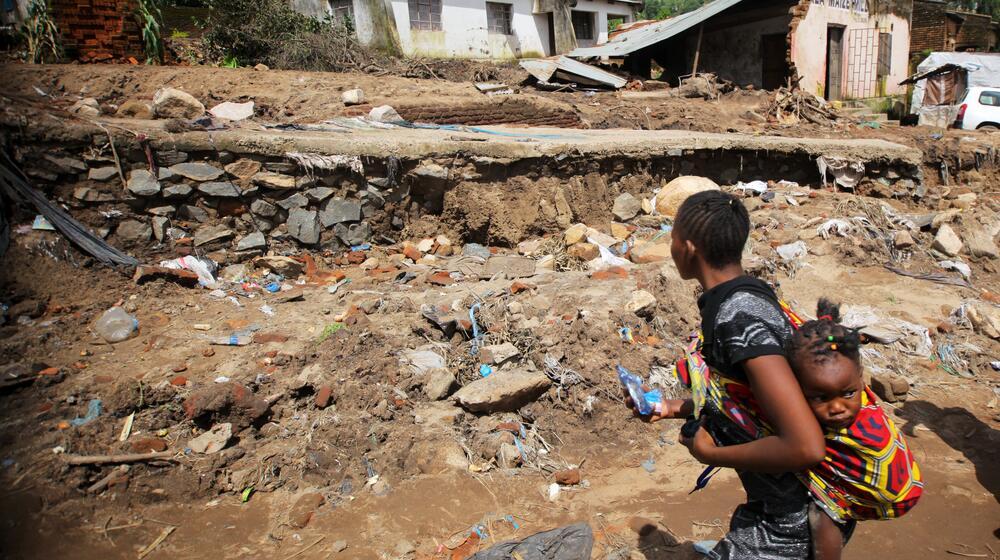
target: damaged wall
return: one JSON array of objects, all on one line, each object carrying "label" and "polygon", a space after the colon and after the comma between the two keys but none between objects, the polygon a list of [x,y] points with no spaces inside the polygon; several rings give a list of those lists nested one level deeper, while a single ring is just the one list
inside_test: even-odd
[{"label": "damaged wall", "polygon": [[140,61],[145,58],[141,32],[133,14],[137,8],[136,0],[50,0],[49,4],[52,16],[59,28],[67,54],[85,61],[106,61],[115,59],[120,60],[134,57]]},{"label": "damaged wall", "polygon": [[[787,33],[791,17],[787,15],[782,15],[763,20],[711,31],[707,30],[703,34],[701,51],[699,59],[699,72],[710,72],[742,86],[751,85],[757,88],[763,87],[763,52],[762,39],[763,35],[782,34]],[[685,40],[685,50],[689,53],[695,53],[697,41],[697,34],[688,34]]]}]

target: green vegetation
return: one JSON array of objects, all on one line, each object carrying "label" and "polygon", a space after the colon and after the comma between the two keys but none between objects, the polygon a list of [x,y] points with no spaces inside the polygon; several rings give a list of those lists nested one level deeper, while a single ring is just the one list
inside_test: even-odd
[{"label": "green vegetation", "polygon": [[163,18],[160,5],[162,0],[139,0],[135,15],[141,30],[147,64],[164,63],[164,46],[162,40],[162,24]]},{"label": "green vegetation", "polygon": [[664,19],[695,10],[705,4],[707,0],[647,0],[643,9],[638,16],[641,19]]},{"label": "green vegetation", "polygon": [[47,0],[31,0],[27,12],[28,16],[20,26],[19,33],[26,46],[26,61],[30,63],[56,62],[62,58],[63,52],[59,36],[58,28],[49,13]]},{"label": "green vegetation", "polygon": [[189,38],[190,34],[189,32],[183,31],[177,29],[173,29],[171,33],[171,39],[184,39]]}]

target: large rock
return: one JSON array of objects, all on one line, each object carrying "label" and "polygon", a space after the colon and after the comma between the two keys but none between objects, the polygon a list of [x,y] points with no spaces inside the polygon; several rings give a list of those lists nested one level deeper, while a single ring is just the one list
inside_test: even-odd
[{"label": "large rock", "polygon": [[429,400],[435,401],[445,399],[449,394],[456,381],[455,375],[448,370],[439,368],[425,372],[426,378],[423,384],[423,389],[424,393]]},{"label": "large rock", "polygon": [[132,172],[128,181],[128,190],[133,194],[137,196],[146,197],[153,196],[160,193],[161,188],[160,184],[152,174],[148,170],[140,169]]},{"label": "large rock", "polygon": [[577,223],[564,231],[564,241],[567,246],[586,241],[588,228],[585,224]]},{"label": "large rock", "polygon": [[99,117],[101,114],[100,106],[96,99],[92,98],[85,98],[76,102],[68,109],[70,113],[77,114],[86,117]]},{"label": "large rock", "polygon": [[264,234],[260,232],[255,232],[246,236],[239,240],[236,247],[237,251],[248,251],[262,249],[266,248],[266,240]]},{"label": "large rock", "polygon": [[516,357],[520,355],[520,351],[510,341],[505,343],[485,346],[480,349],[480,357],[484,363],[500,366]]},{"label": "large rock", "polygon": [[708,178],[696,176],[681,176],[671,181],[656,194],[656,209],[658,213],[672,218],[676,216],[677,211],[683,202],[691,195],[708,190],[719,190],[719,186]]},{"label": "large rock", "polygon": [[633,313],[641,317],[650,317],[656,311],[657,300],[652,294],[645,290],[636,290],[632,295],[627,305],[627,309]]},{"label": "large rock", "polygon": [[421,179],[436,180],[447,180],[449,177],[449,173],[448,169],[438,164],[432,163],[426,163],[415,168],[412,172],[413,175]]},{"label": "large rock", "polygon": [[194,238],[194,242],[195,246],[200,246],[219,241],[230,239],[234,236],[234,232],[223,225],[210,225],[199,228],[196,232]]},{"label": "large rock", "polygon": [[50,169],[60,174],[73,175],[83,173],[88,171],[88,166],[82,161],[74,158],[57,156],[52,154],[48,154],[43,157],[50,165]]},{"label": "large rock", "polygon": [[251,204],[250,209],[253,214],[264,217],[274,217],[278,210],[276,206],[262,199],[257,199]]},{"label": "large rock", "polygon": [[405,122],[405,121],[394,108],[388,105],[382,105],[372,109],[369,114],[369,119],[376,122],[389,123],[394,123]]},{"label": "large rock", "polygon": [[209,112],[214,117],[234,121],[238,121],[248,119],[254,115],[254,101],[249,101],[244,103],[224,102],[212,107]]},{"label": "large rock", "polygon": [[975,331],[978,333],[993,339],[1000,339],[1000,310],[990,305],[981,303],[970,304],[966,309],[966,313]]},{"label": "large rock", "polygon": [[366,242],[371,238],[372,230],[369,224],[363,222],[356,224],[352,224],[348,227],[345,223],[338,224],[334,227],[334,231],[337,237],[344,243],[349,246],[353,246],[360,245]]},{"label": "large rock", "polygon": [[163,188],[163,197],[170,200],[187,198],[193,191],[193,188],[189,185],[182,183],[174,185],[171,185]]},{"label": "large rock", "polygon": [[298,208],[306,208],[309,204],[309,199],[303,194],[298,192],[277,202],[278,206],[286,210],[290,210]]},{"label": "large rock", "polygon": [[996,244],[993,239],[986,230],[981,229],[969,232],[966,236],[966,248],[969,254],[973,257],[995,259],[998,257],[998,249]]},{"label": "large rock", "polygon": [[960,253],[963,247],[963,242],[949,225],[945,224],[939,228],[932,245],[932,248],[948,256],[954,257]]},{"label": "large rock", "polygon": [[149,241],[153,233],[151,227],[146,223],[134,220],[125,220],[119,224],[116,230],[117,236],[124,241],[137,244],[144,243]]},{"label": "large rock", "polygon": [[335,191],[333,189],[326,187],[315,187],[307,190],[304,194],[312,200],[316,202],[321,202],[333,195]]},{"label": "large rock", "polygon": [[167,233],[169,226],[169,219],[165,217],[154,217],[152,220],[152,230],[154,238],[159,242],[163,242],[167,237]]},{"label": "large rock", "polygon": [[670,243],[662,240],[658,242],[645,242],[632,247],[630,254],[631,260],[638,264],[643,264],[661,262],[667,261],[671,258]]},{"label": "large rock", "polygon": [[261,170],[262,166],[260,162],[250,159],[243,158],[236,161],[225,166],[225,171],[234,177],[241,180],[246,181],[251,179]]},{"label": "large rock", "polygon": [[128,100],[120,106],[116,112],[116,117],[127,118],[132,118],[144,120],[151,120],[154,116],[152,106],[148,103],[138,100]]},{"label": "large rock", "polygon": [[241,194],[240,189],[232,183],[223,181],[212,181],[199,184],[197,188],[200,193],[208,196],[224,198],[238,198]]},{"label": "large rock", "polygon": [[290,235],[299,241],[304,244],[311,245],[318,243],[320,238],[321,228],[317,211],[312,210],[298,209],[294,209],[289,212],[286,224]]},{"label": "large rock", "polygon": [[642,209],[641,201],[629,193],[623,193],[615,199],[612,211],[615,217],[622,221],[627,221],[633,219]]},{"label": "large rock", "polygon": [[172,88],[162,88],[154,94],[152,106],[154,115],[161,118],[195,119],[206,113],[204,105],[188,93]]},{"label": "large rock", "polygon": [[89,180],[104,182],[118,176],[118,171],[116,167],[112,166],[106,166],[108,167],[93,168],[89,170],[88,177]]},{"label": "large rock", "polygon": [[210,164],[199,162],[186,162],[170,166],[170,171],[180,176],[199,182],[214,181],[223,175],[222,170]]},{"label": "large rock", "polygon": [[182,205],[178,210],[178,214],[181,219],[192,220],[201,223],[207,222],[210,218],[209,214],[205,209],[192,205]]},{"label": "large rock", "polygon": [[354,88],[342,92],[342,101],[346,106],[359,105],[365,103],[365,98],[364,91],[359,88]]},{"label": "large rock", "polygon": [[115,196],[110,193],[100,191],[100,190],[88,187],[78,187],[74,189],[73,197],[78,200],[91,203],[100,202],[109,202],[115,200]]},{"label": "large rock", "polygon": [[551,384],[551,380],[542,372],[533,372],[520,369],[509,369],[496,372],[487,377],[476,380],[462,387],[454,396],[457,402],[468,411],[489,413],[502,412],[512,412],[533,401],[545,392]]},{"label": "large rock", "polygon": [[267,189],[278,190],[294,189],[296,186],[296,180],[294,176],[286,175],[278,173],[263,171],[255,174],[252,178],[253,183]]}]

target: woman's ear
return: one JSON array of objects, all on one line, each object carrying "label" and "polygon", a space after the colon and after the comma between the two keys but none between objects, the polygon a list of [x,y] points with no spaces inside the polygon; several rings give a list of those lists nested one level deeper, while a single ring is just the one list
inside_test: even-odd
[{"label": "woman's ear", "polygon": [[689,261],[693,261],[698,252],[696,246],[689,240],[684,240],[684,248],[685,256]]}]

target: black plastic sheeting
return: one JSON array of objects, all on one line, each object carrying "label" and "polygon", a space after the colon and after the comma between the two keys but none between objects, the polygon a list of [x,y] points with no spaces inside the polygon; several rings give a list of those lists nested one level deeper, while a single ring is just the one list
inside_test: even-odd
[{"label": "black plastic sheeting", "polygon": [[[44,197],[40,192],[30,186],[23,174],[13,161],[4,153],[0,152],[0,189],[7,198],[26,202],[32,205],[61,233],[80,249],[106,265],[122,267],[134,267],[140,264],[138,260],[111,246],[73,218],[64,210]],[[5,222],[0,216],[0,255],[6,247],[3,243],[4,239],[9,240],[9,224],[5,238],[3,226]]]},{"label": "black plastic sheeting", "polygon": [[586,523],[579,523],[549,531],[535,534],[519,541],[511,541],[498,544],[488,549],[471,556],[468,560],[511,560],[516,552],[522,560],[589,560],[593,549],[594,539],[591,527]]},{"label": "black plastic sheeting", "polygon": [[4,213],[6,209],[3,206],[4,203],[2,197],[0,197],[0,258],[4,255],[9,245],[10,237],[10,228],[9,223],[5,217]]}]

